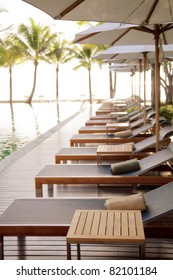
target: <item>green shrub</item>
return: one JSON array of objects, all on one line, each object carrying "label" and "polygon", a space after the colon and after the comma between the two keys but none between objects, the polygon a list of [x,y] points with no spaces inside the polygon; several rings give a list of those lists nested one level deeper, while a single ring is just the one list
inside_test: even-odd
[{"label": "green shrub", "polygon": [[128,108],[127,110],[128,114],[136,110],[140,110],[139,109],[138,107],[131,107],[133,108]]},{"label": "green shrub", "polygon": [[160,116],[164,117],[168,122],[172,122],[173,120],[173,106],[171,105],[164,105],[166,106],[161,106],[160,109]]}]

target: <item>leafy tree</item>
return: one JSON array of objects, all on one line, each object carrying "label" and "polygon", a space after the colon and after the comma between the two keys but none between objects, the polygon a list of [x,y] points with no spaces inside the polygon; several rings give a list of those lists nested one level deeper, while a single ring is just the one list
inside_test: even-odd
[{"label": "leafy tree", "polygon": [[49,53],[47,53],[47,56],[50,62],[53,62],[56,66],[56,99],[57,103],[59,99],[59,74],[60,64],[62,64],[66,63],[70,60],[72,59],[70,47],[70,44],[64,38],[61,42],[60,37],[60,35],[55,42],[52,45]]},{"label": "leafy tree", "polygon": [[89,92],[89,101],[91,105],[92,103],[92,95],[91,78],[91,67],[94,62],[97,62],[100,66],[100,61],[97,60],[93,58],[96,54],[96,53],[100,51],[100,47],[99,47],[95,45],[89,45],[85,44],[87,45],[81,45],[79,46],[75,45],[73,49],[74,57],[79,60],[79,64],[75,67],[72,69],[76,70],[80,69],[82,67],[86,68],[88,70],[88,74]]},{"label": "leafy tree", "polygon": [[21,63],[22,61],[23,50],[21,48],[13,39],[14,38],[10,35],[9,34],[6,38],[0,41],[0,66],[5,67],[6,67],[9,69],[9,73],[10,91],[10,95],[9,102],[12,103],[12,70],[15,65]]},{"label": "leafy tree", "polygon": [[27,103],[31,103],[35,90],[36,86],[37,74],[37,70],[39,62],[40,61],[46,61],[48,62],[46,55],[50,49],[50,48],[56,37],[56,34],[51,34],[51,30],[50,27],[44,25],[38,24],[36,24],[32,18],[30,18],[30,22],[28,25],[24,24],[20,24],[18,30],[18,34],[16,37],[16,39],[22,48],[25,49],[25,59],[30,60],[33,62],[34,66],[34,74],[33,85],[32,90],[30,95],[26,101]]},{"label": "leafy tree", "polygon": [[164,89],[166,97],[166,104],[172,104],[173,100],[173,63],[171,61],[165,60],[163,63],[163,70],[165,74],[165,78],[161,77],[161,84]]}]

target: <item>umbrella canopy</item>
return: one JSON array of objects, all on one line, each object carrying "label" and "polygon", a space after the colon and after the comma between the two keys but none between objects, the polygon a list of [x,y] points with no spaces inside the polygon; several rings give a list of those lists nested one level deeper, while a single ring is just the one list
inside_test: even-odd
[{"label": "umbrella canopy", "polygon": [[57,0],[59,1],[51,0],[26,0],[26,2],[42,10],[48,14],[55,19],[78,20],[94,21],[130,23],[137,24],[154,24],[172,22],[173,20],[173,0],[128,0],[128,6],[127,4],[127,0],[93,0]]},{"label": "umbrella canopy", "polygon": [[153,55],[155,50],[155,49],[154,45],[132,45],[128,46],[114,46],[104,51],[100,54],[95,56],[95,58],[100,59],[110,59],[115,58],[120,59],[121,57],[125,59],[133,59],[137,60],[143,59],[144,67],[144,111],[144,124],[146,124],[146,81],[147,61],[147,54]]},{"label": "umbrella canopy", "polygon": [[[113,46],[105,50],[94,56],[94,58],[104,60],[118,59],[119,60],[124,58],[124,60],[133,59],[139,59],[143,58],[143,53],[147,53],[148,60],[154,58],[155,54],[154,55],[155,50],[155,46],[153,45],[125,45],[122,46]],[[170,45],[162,45],[163,50],[165,58],[166,56],[171,57],[173,54],[173,44],[168,44]]]}]

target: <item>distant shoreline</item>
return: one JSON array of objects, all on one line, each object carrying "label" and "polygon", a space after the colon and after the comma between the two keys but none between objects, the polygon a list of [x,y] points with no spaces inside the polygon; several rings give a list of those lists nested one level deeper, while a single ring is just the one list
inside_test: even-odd
[{"label": "distant shoreline", "polygon": [[[61,102],[82,102],[86,101],[85,102],[90,101],[87,99],[62,99],[58,101]],[[47,103],[56,102],[56,100],[45,100],[40,99],[36,100],[32,100],[31,104],[32,103]],[[93,102],[101,103],[105,100],[107,99],[93,99]],[[26,101],[24,100],[16,100],[12,101],[12,103],[26,103]],[[7,100],[0,100],[0,103],[11,103]]]}]

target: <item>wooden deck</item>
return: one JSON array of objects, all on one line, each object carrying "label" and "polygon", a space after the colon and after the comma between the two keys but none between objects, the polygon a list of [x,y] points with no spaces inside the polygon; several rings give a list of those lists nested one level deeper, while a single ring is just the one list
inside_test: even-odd
[{"label": "wooden deck", "polygon": [[[55,164],[55,155],[60,148],[65,147],[70,147],[70,137],[78,133],[79,127],[85,123],[89,119],[90,115],[94,115],[95,111],[94,108],[79,112],[67,120],[59,124],[45,134],[26,146],[18,152],[11,155],[0,163],[0,215],[8,207],[15,198],[35,198],[35,189],[34,184],[35,175],[47,164]],[[5,237],[5,260],[14,260],[18,259],[31,260],[37,259],[38,260],[61,260],[66,259],[66,241],[64,237],[28,237],[24,238],[10,237]],[[56,185],[53,191],[44,187],[44,197],[55,197],[59,196],[78,197],[95,197],[99,196],[108,197],[114,194],[131,194],[131,189],[127,187],[115,188],[98,188],[90,186],[81,187],[79,186],[73,187],[61,185]],[[82,259],[130,259],[138,259],[138,248],[133,246],[113,245],[82,245]],[[173,259],[173,240],[146,239],[146,259]],[[76,255],[76,246],[72,246],[72,255]]]}]

